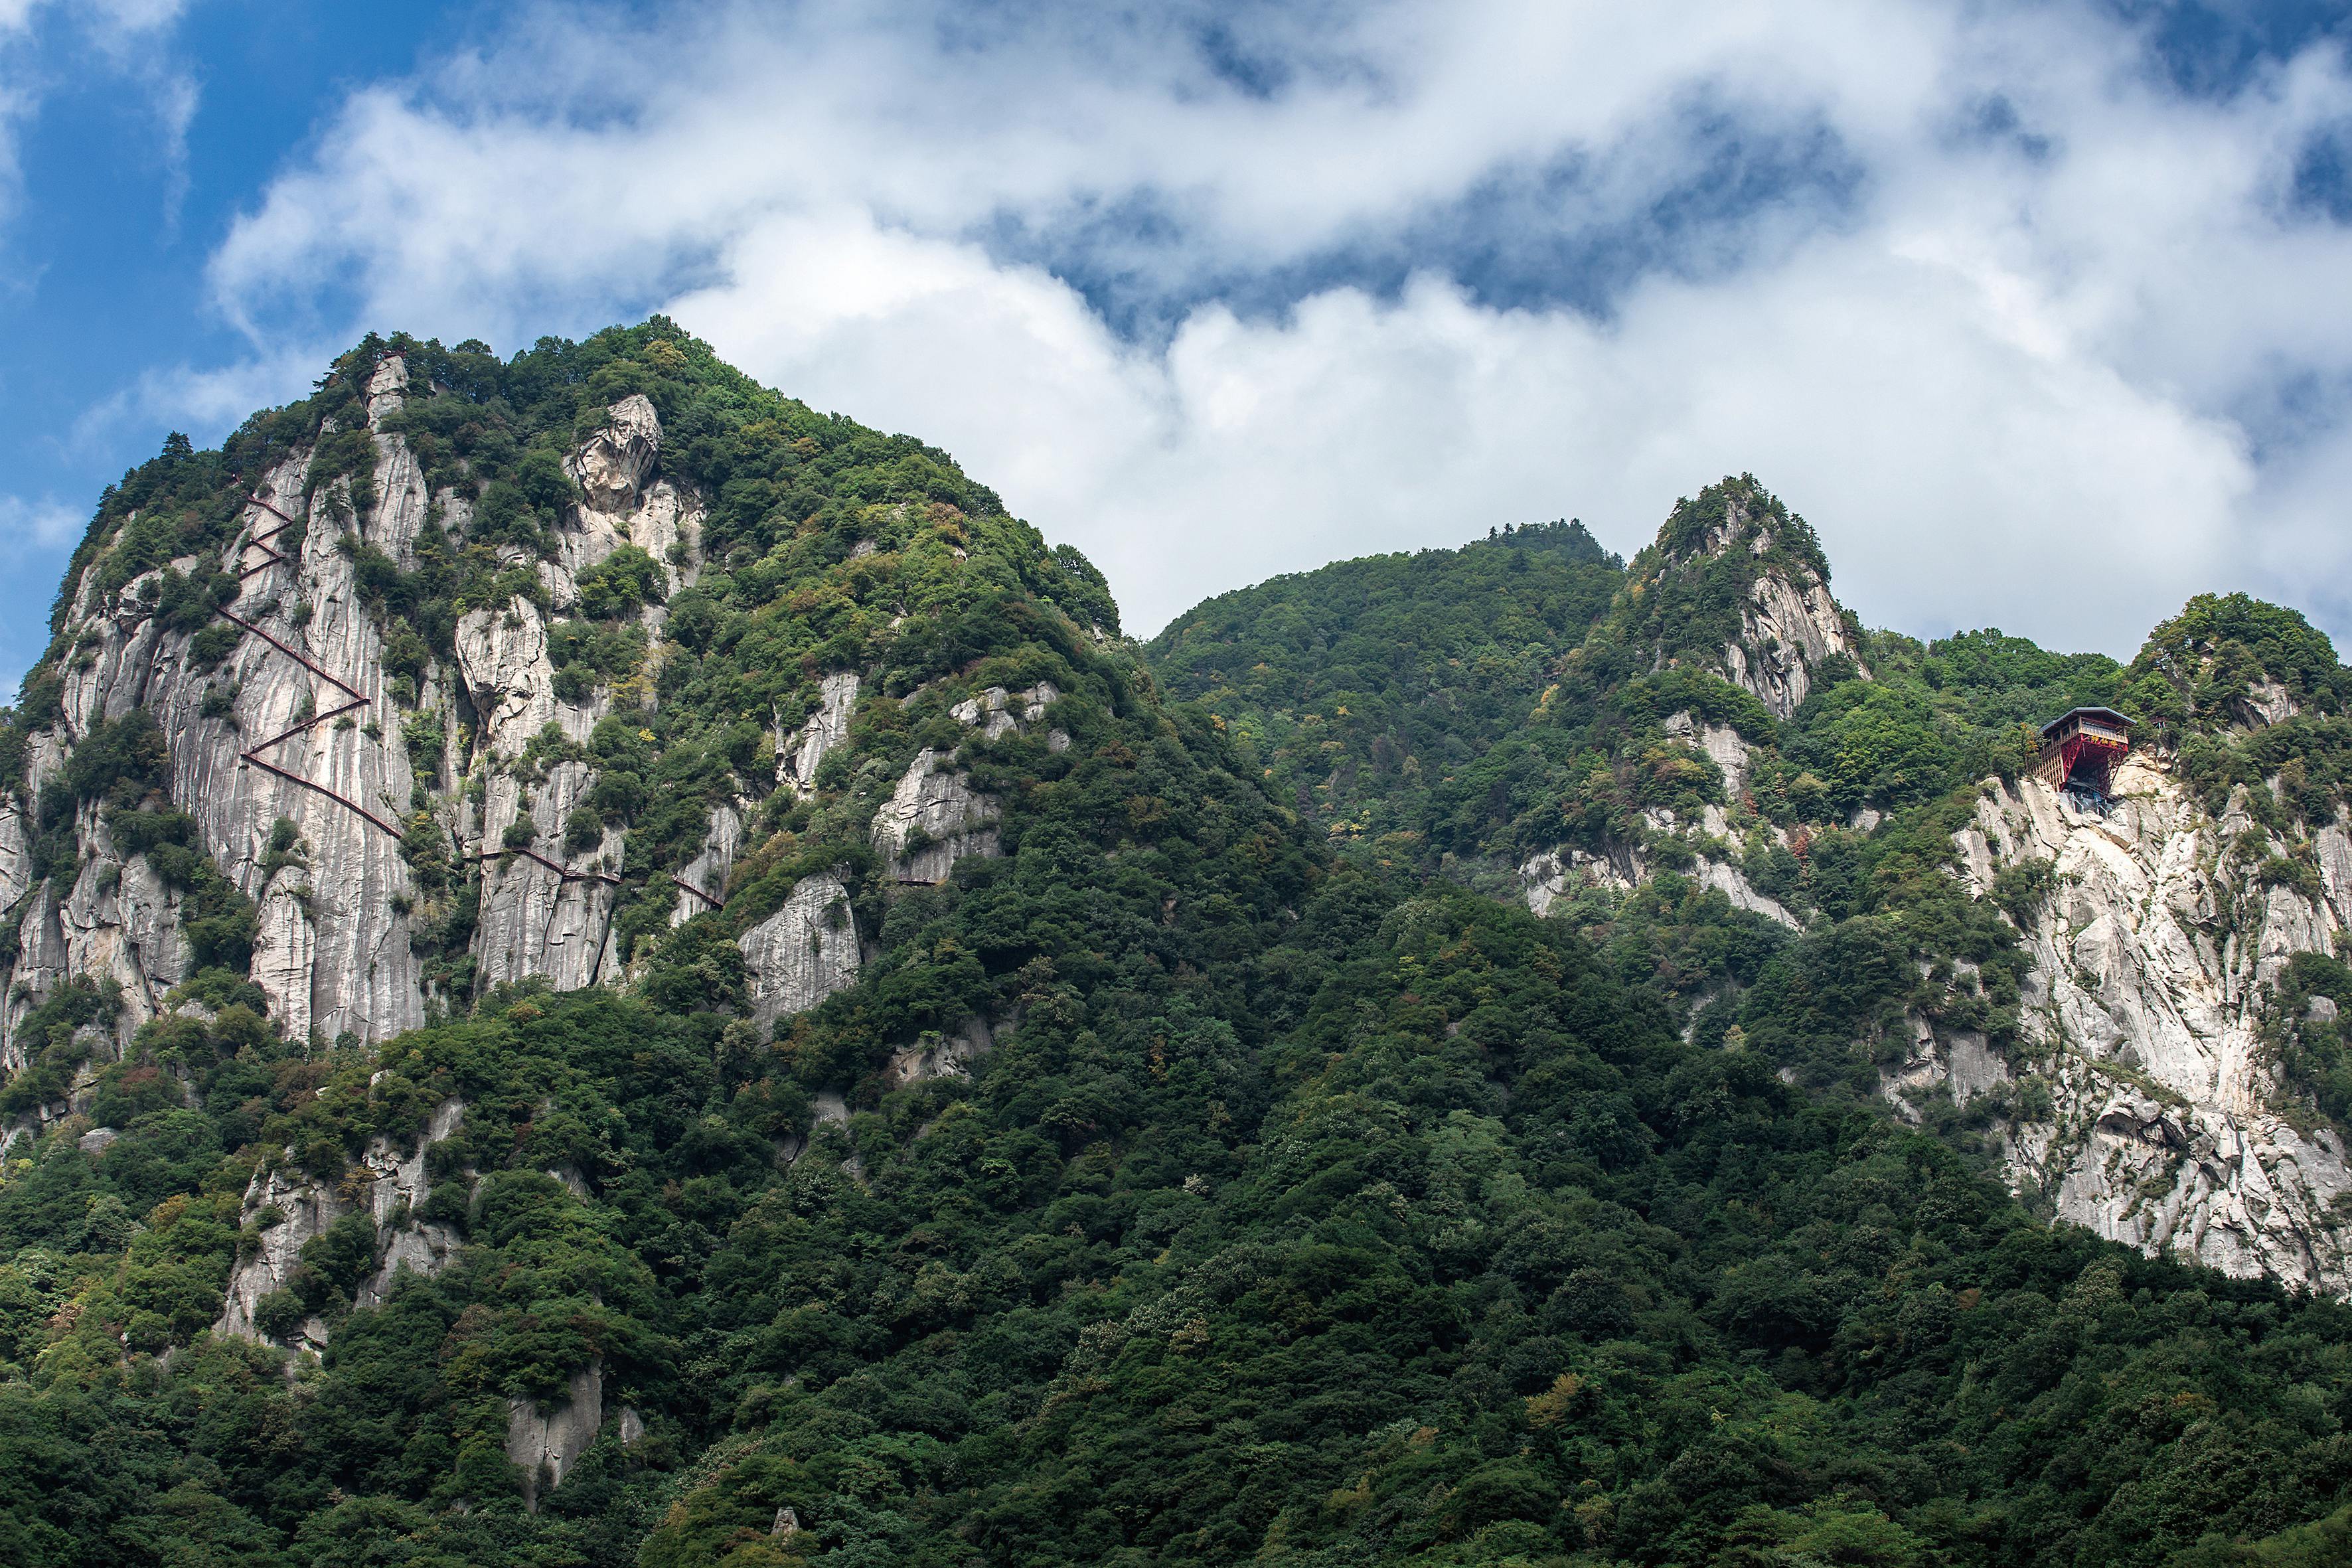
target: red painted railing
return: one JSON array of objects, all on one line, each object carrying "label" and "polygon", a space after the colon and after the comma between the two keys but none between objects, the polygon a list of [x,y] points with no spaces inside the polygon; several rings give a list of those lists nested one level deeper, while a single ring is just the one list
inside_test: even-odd
[{"label": "red painted railing", "polygon": [[473,858],[483,862],[510,855],[520,855],[554,871],[564,880],[593,880],[614,886],[620,885],[620,879],[603,872],[576,870],[525,847],[503,847],[498,849],[485,850]]}]

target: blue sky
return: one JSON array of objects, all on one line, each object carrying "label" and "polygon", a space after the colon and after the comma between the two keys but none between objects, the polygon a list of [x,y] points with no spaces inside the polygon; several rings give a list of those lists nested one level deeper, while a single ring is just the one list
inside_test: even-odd
[{"label": "blue sky", "polygon": [[2352,69],[2341,5],[1846,2],[1631,7],[1554,0],[1161,5],[1127,15],[1074,3],[334,6],[282,0],[0,0],[0,685],[37,657],[57,576],[102,486],[178,427],[211,443],[253,407],[299,395],[330,355],[372,328],[519,345],[667,309],[751,372],[814,404],[945,445],[1020,512],[1101,562],[1140,631],[1209,592],[1346,554],[1457,542],[1505,521],[1580,514],[1618,549],[1643,543],[1674,500],[1727,471],[1752,470],[1814,521],[1843,596],[1871,621],[1926,635],[1979,624],[2123,654],[2192,591],[2246,587],[2352,631]]},{"label": "blue sky", "polygon": [[[355,82],[413,69],[422,41],[464,27],[470,5],[324,6],[283,0],[236,0],[191,6],[16,6],[0,0],[0,93],[16,110],[0,118],[0,142],[14,174],[0,194],[0,679],[8,689],[46,644],[47,614],[64,564],[104,485],[154,452],[174,425],[214,443],[238,417],[217,407],[162,405],[140,398],[142,377],[249,362],[256,347],[210,300],[205,259],[274,173],[311,137]],[[282,400],[293,384],[263,380],[255,392]]]}]

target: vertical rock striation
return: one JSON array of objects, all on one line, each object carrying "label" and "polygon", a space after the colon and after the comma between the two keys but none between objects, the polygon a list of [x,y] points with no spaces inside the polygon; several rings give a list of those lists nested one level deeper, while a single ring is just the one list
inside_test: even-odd
[{"label": "vertical rock striation", "polygon": [[2016,1185],[2042,1194],[2059,1216],[2151,1252],[2173,1252],[2241,1276],[2262,1275],[2340,1295],[2352,1291],[2352,1178],[2339,1135],[2289,1114],[2263,1034],[2271,987],[2294,952],[2327,952],[2352,921],[2342,869],[2352,848],[2338,826],[2319,835],[2324,897],[2265,881],[2235,850],[2251,824],[2234,810],[2215,820],[2175,784],[2161,762],[2137,754],[2116,773],[2116,808],[2102,816],[2037,780],[1988,785],[1975,822],[1958,837],[1968,882],[1982,895],[2002,869],[2040,859],[2052,867],[2054,890],[2024,934],[2033,960],[2019,1062],[2006,1064],[1977,1037],[1946,1038],[1924,1028],[1910,1062],[1888,1081],[1888,1093],[1943,1084],[1961,1101],[2027,1078],[2049,1100],[2044,1113],[2032,1096],[2007,1126],[2009,1169]]},{"label": "vertical rock striation", "polygon": [[753,1019],[763,1026],[772,1026],[778,1018],[813,1007],[826,997],[855,984],[862,956],[845,888],[835,877],[817,876],[799,880],[781,908],[737,939],[749,973]]},{"label": "vertical rock striation", "polygon": [[[295,1168],[275,1164],[256,1174],[244,1195],[243,1226],[257,1235],[253,1251],[241,1251],[228,1280],[225,1307],[215,1331],[262,1342],[271,1339],[261,1320],[264,1300],[289,1285],[305,1248],[348,1215],[364,1215],[374,1227],[378,1268],[360,1284],[353,1304],[363,1308],[383,1300],[401,1268],[429,1277],[448,1266],[460,1242],[446,1226],[415,1219],[431,1191],[425,1169],[428,1148],[454,1134],[463,1120],[465,1105],[452,1099],[436,1107],[414,1148],[403,1153],[383,1138],[373,1139],[353,1170],[335,1184],[323,1184]],[[327,1342],[324,1325],[312,1317],[288,1337],[290,1342],[319,1349]]]}]

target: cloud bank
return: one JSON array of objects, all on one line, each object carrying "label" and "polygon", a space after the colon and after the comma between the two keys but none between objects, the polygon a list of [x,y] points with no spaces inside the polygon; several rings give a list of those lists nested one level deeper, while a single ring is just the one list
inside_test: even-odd
[{"label": "cloud bank", "polygon": [[[2352,628],[2352,572],[2341,499],[2352,490],[2352,314],[2340,307],[2352,213],[2328,150],[2352,145],[2352,72],[2340,42],[2313,36],[2188,83],[2153,29],[2097,6],[1838,3],[1651,8],[1505,0],[1342,7],[1170,6],[1147,17],[1059,5],[712,7],[653,26],[631,12],[545,5],[443,59],[427,76],[361,89],[227,237],[212,261],[213,294],[269,366],[373,327],[506,342],[661,307],[751,373],[811,403],[943,445],[1027,518],[1103,563],[1136,630],[1150,630],[1203,595],[1340,556],[1458,542],[1499,522],[1580,514],[1618,549],[1643,544],[1675,499],[1727,472],[1755,471],[1822,532],[1843,596],[1872,621],[1922,633],[1994,623],[2059,646],[2126,651],[2193,591],[2244,586]],[[251,384],[253,367],[160,379],[142,396]]]}]

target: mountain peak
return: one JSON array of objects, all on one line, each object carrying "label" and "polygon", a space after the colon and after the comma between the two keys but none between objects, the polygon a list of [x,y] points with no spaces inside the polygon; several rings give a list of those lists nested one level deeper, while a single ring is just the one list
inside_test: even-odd
[{"label": "mountain peak", "polygon": [[1696,498],[1683,498],[1662,525],[1654,546],[1666,565],[1691,565],[1739,553],[1773,563],[1801,579],[1809,576],[1825,586],[1830,577],[1829,563],[1811,527],[1750,475],[1742,474],[1706,487]]},{"label": "mountain peak", "polygon": [[1859,627],[1830,594],[1827,559],[1811,526],[1748,474],[1725,479],[1677,502],[1651,546],[1636,557],[1611,633],[1647,650],[1653,669],[1678,663],[1713,670],[1758,697],[1778,719],[1790,717],[1819,682],[1816,671],[1827,659],[1856,658]]}]

